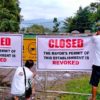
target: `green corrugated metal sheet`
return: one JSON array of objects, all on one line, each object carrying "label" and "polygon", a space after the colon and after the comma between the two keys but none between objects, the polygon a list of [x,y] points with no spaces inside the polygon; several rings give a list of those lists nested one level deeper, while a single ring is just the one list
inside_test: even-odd
[{"label": "green corrugated metal sheet", "polygon": [[24,39],[29,39],[36,38],[36,34],[24,34]]}]

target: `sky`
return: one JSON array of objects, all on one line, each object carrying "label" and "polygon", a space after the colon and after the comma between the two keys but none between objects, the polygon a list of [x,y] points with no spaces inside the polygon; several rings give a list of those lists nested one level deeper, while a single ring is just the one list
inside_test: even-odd
[{"label": "sky", "polygon": [[40,19],[53,19],[55,17],[62,19],[61,18],[63,19],[67,17],[74,16],[75,12],[76,13],[80,6],[84,8],[84,7],[88,6],[91,2],[95,2],[99,0],[19,0],[20,2],[21,11],[21,15],[22,15],[24,20]]}]

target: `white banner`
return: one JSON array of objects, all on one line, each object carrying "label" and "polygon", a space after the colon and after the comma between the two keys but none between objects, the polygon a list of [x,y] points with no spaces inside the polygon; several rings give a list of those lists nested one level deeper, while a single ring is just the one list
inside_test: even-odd
[{"label": "white banner", "polygon": [[0,34],[0,67],[4,68],[9,67],[15,67],[22,66],[22,52],[23,48],[22,50],[23,46],[23,41],[22,43],[23,39],[23,36],[20,34]]},{"label": "white banner", "polygon": [[65,70],[90,70],[92,65],[93,59],[94,54],[93,53],[94,50],[93,49],[92,37],[75,37],[59,36],[38,36],[37,39],[37,69],[40,70],[51,70],[55,71],[59,70],[59,71],[63,70],[67,71]]}]

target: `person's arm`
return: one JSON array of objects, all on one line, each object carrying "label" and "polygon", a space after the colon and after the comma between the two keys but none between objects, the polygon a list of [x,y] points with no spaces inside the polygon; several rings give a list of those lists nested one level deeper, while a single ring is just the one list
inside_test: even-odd
[{"label": "person's arm", "polygon": [[33,79],[36,75],[36,72],[33,72]]},{"label": "person's arm", "polygon": [[99,35],[100,35],[100,33],[97,31],[94,35],[94,36]]},{"label": "person's arm", "polygon": [[97,35],[97,32],[96,32],[92,35],[95,36]]}]

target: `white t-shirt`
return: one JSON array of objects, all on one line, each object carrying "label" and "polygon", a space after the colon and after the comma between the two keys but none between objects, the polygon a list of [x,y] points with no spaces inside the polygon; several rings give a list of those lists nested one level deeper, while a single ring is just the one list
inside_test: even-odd
[{"label": "white t-shirt", "polygon": [[[25,78],[23,70],[23,67],[18,67],[14,75],[11,86],[11,94],[21,96],[19,95],[23,95],[25,92]],[[32,80],[33,75],[34,74],[30,71],[31,70],[26,67],[24,67],[26,75],[26,87],[28,87],[28,79]]]},{"label": "white t-shirt", "polygon": [[95,55],[94,53],[93,64],[99,66],[100,66],[100,35],[95,35],[97,36],[93,36],[94,46],[94,51]]}]

